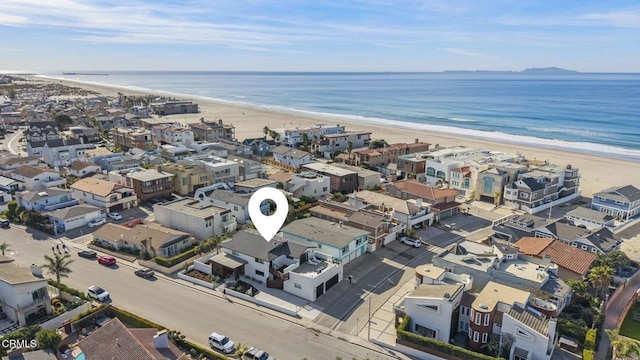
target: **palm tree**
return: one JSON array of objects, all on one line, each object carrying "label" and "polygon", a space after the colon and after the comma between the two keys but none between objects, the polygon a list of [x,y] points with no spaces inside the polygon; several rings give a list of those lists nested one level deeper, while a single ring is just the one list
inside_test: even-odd
[{"label": "palm tree", "polygon": [[267,136],[270,132],[270,130],[268,126],[266,126],[263,128],[263,132],[265,139]]},{"label": "palm tree", "polygon": [[68,266],[74,261],[68,259],[71,257],[68,253],[62,256],[55,254],[54,258],[47,255],[43,256],[47,262],[42,268],[47,270],[48,274],[54,274],[56,277],[57,285],[60,295],[61,293],[61,278],[63,277],[67,278],[72,271]]},{"label": "palm tree", "polygon": [[10,249],[10,244],[3,242],[4,243],[0,244],[0,250],[3,256],[5,255],[5,251]]},{"label": "palm tree", "polygon": [[609,338],[614,352],[617,358],[623,359],[633,354],[640,354],[640,342],[633,340],[624,338],[620,336],[618,330],[604,329],[605,332]]},{"label": "palm tree", "polygon": [[605,287],[609,285],[613,277],[613,269],[608,266],[596,266],[591,269],[588,274],[588,280],[596,290],[597,296],[600,296],[602,291]]},{"label": "palm tree", "polygon": [[347,149],[346,149],[348,153],[348,157],[350,161],[351,159],[351,153],[353,149],[353,144],[350,140],[347,144]]}]

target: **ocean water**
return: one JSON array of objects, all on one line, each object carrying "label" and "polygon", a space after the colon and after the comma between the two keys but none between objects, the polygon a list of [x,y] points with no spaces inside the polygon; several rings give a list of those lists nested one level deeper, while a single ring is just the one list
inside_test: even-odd
[{"label": "ocean water", "polygon": [[453,134],[511,143],[566,150],[640,161],[640,74],[602,74],[580,73],[553,74],[496,73],[306,73],[239,72],[109,72],[109,76],[75,75],[63,75],[59,72],[41,74],[49,77],[112,85],[133,89],[172,93],[190,99],[211,99],[290,111],[294,117],[296,112],[317,114],[337,119]]}]

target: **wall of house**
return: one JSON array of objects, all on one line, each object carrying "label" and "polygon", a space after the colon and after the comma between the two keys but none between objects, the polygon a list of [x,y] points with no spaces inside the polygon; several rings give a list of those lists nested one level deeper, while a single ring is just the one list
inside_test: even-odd
[{"label": "wall of house", "polygon": [[[0,280],[0,293],[2,296],[4,305],[2,306],[3,310],[11,320],[18,322],[20,326],[26,326],[26,317],[30,314],[38,311],[37,304],[41,304],[49,313],[51,309],[47,290],[47,279],[39,281],[12,285]],[[44,294],[44,298],[38,301],[34,301],[32,293],[40,289],[45,289]]]},{"label": "wall of house", "polygon": [[526,350],[532,355],[531,359],[540,360],[549,360],[552,354],[547,354],[548,351],[553,349],[553,345],[549,343],[556,339],[550,339],[535,331],[521,323],[517,320],[505,313],[503,317],[502,326],[502,333],[512,334],[515,339],[514,345],[519,348]]},{"label": "wall of house", "polygon": [[326,282],[336,275],[338,275],[338,282],[343,281],[343,269],[342,265],[336,265],[328,268],[321,273],[314,277],[309,277],[293,272],[289,272],[290,279],[284,282],[283,290],[287,292],[307,300],[312,301],[316,301],[316,288],[321,285],[325,287],[325,291],[323,293],[326,291]]},{"label": "wall of house", "polygon": [[[462,294],[460,291],[460,295],[452,302],[447,300],[435,298],[415,298],[409,297],[405,298],[404,305],[406,314],[411,317],[411,331],[415,333],[419,333],[418,326],[424,327],[435,331],[435,335],[434,339],[448,343],[450,340],[450,331],[453,311],[459,304]],[[424,307],[428,305],[431,306],[437,306],[437,311]]]},{"label": "wall of house", "polygon": [[[229,249],[222,248],[223,251],[246,261],[248,262],[244,266],[244,274],[260,281],[264,284],[266,284],[266,281],[269,277],[269,261],[264,260],[262,264],[256,262],[256,258],[243,254],[236,252],[234,252]],[[261,274],[257,273],[261,271]]]},{"label": "wall of house", "polygon": [[209,228],[205,226],[206,221],[203,218],[195,216],[179,211],[171,209],[165,206],[157,205],[154,208],[155,221],[163,226],[192,234],[195,237],[200,240],[204,240],[208,238],[223,234],[221,224],[221,220],[219,215],[214,215]]}]

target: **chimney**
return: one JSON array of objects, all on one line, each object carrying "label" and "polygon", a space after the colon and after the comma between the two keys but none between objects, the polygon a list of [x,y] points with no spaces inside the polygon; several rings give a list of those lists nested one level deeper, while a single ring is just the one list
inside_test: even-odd
[{"label": "chimney", "polygon": [[153,340],[153,344],[154,348],[159,349],[163,349],[168,348],[168,333],[166,329],[159,331],[154,335]]},{"label": "chimney", "polygon": [[200,123],[204,123],[205,121],[206,120],[202,117],[201,119],[200,117]]},{"label": "chimney", "polygon": [[221,119],[219,119],[218,122],[219,125],[223,125],[223,120]]},{"label": "chimney", "polygon": [[419,144],[419,140],[417,137],[415,140],[416,145],[418,142]]},{"label": "chimney", "polygon": [[421,198],[417,198],[419,199],[416,199],[416,206],[419,208],[421,208],[423,204],[423,202]]},{"label": "chimney", "polygon": [[162,172],[161,167],[162,166],[158,166],[156,167],[157,171],[161,173]]}]

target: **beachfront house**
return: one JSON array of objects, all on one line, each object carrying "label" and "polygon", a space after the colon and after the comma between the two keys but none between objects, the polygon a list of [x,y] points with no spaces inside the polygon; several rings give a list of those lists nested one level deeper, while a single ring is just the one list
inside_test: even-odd
[{"label": "beachfront house", "polygon": [[632,185],[622,186],[614,187],[595,193],[592,199],[591,208],[609,215],[622,221],[627,221],[637,216],[640,212],[640,189],[639,189]]},{"label": "beachfront house", "polygon": [[353,150],[350,157],[347,157],[346,163],[357,166],[365,165],[371,168],[375,168],[380,171],[383,171],[390,163],[397,163],[399,156],[428,151],[431,144],[422,142],[419,142],[417,138],[414,143],[397,143],[375,149],[363,148]]},{"label": "beachfront house", "polygon": [[408,228],[421,228],[431,226],[435,220],[435,215],[431,210],[431,205],[425,202],[421,199],[400,199],[368,190],[355,191],[347,196],[349,204],[356,208],[374,209],[383,213],[392,219],[396,219],[398,223],[403,224]]},{"label": "beachfront house", "polygon": [[363,131],[350,131],[334,134],[326,134],[321,136],[316,140],[312,142],[312,148],[314,152],[328,159],[339,153],[347,150],[350,143],[352,149],[355,149],[364,147],[368,147],[371,141],[371,132]]},{"label": "beachfront house", "polygon": [[151,130],[153,143],[157,145],[163,145],[165,144],[177,146],[185,146],[194,142],[194,132],[190,129],[177,124],[162,124],[153,126]]},{"label": "beachfront house", "polygon": [[605,212],[603,212],[590,208],[582,207],[578,207],[566,213],[565,218],[577,226],[583,226],[591,230],[596,230],[603,227],[613,228],[615,225],[615,218]]},{"label": "beachfront house", "polygon": [[159,101],[157,102],[152,102],[149,106],[152,113],[158,115],[163,116],[176,114],[199,113],[198,104],[191,101]]},{"label": "beachfront house", "polygon": [[317,124],[308,128],[302,128],[288,129],[284,130],[284,135],[281,140],[282,145],[285,145],[289,147],[297,148],[303,144],[303,137],[305,136],[309,139],[310,143],[324,135],[344,133],[345,127],[341,125],[333,125]]},{"label": "beachfront house", "polygon": [[225,124],[221,118],[217,121],[207,121],[203,118],[201,118],[199,123],[192,123],[188,124],[190,129],[193,131],[195,139],[202,141],[211,142],[223,139],[230,140],[235,140],[235,127],[230,124]]},{"label": "beachfront house", "polygon": [[295,240],[310,242],[317,246],[323,252],[331,256],[334,262],[345,264],[365,253],[367,248],[369,232],[351,227],[340,223],[336,223],[316,218],[307,218],[294,221],[282,228],[281,230],[285,237]]},{"label": "beachfront house", "polygon": [[459,203],[455,201],[458,193],[453,189],[440,188],[423,184],[414,179],[408,179],[388,184],[385,189],[387,195],[400,199],[420,199],[424,202],[431,204],[431,209],[434,213],[434,219],[442,220],[457,214],[459,211]]}]

